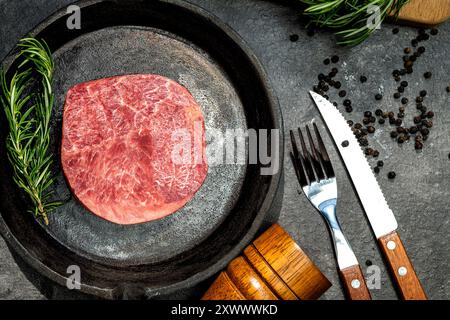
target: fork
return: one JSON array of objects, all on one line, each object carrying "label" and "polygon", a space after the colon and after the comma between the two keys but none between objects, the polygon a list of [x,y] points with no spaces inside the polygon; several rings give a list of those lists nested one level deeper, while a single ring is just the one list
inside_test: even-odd
[{"label": "fork", "polygon": [[314,132],[317,139],[318,149],[314,143],[308,126],[305,128],[311,151],[307,150],[301,129],[298,127],[298,134],[300,139],[301,151],[298,148],[294,132],[290,129],[290,137],[292,146],[291,159],[299,182],[304,193],[313,206],[319,211],[327,223],[332,236],[339,272],[347,297],[352,300],[370,300],[371,296],[367,287],[362,271],[354,253],[342,231],[336,214],[337,192],[337,186],[336,179],[330,159],[317,127],[313,122]]}]

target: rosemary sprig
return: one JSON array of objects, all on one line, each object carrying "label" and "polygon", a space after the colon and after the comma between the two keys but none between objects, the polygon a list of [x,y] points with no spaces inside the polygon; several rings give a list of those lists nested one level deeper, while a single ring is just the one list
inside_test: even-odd
[{"label": "rosemary sprig", "polygon": [[48,214],[62,203],[50,200],[51,192],[47,191],[54,180],[50,169],[52,164],[52,156],[48,151],[50,140],[50,119],[54,101],[54,95],[52,89],[53,72],[54,68],[50,50],[45,42],[29,37],[21,40],[18,45],[19,52],[16,58],[22,61],[8,83],[5,72],[0,69],[1,95],[1,101],[9,126],[9,132],[6,142],[8,157],[14,171],[14,182],[28,194],[34,205],[33,213],[37,217],[41,217],[46,224],[48,224]]},{"label": "rosemary sprig", "polygon": [[[299,0],[308,5],[303,13],[310,17],[312,23],[320,27],[325,27],[338,30],[335,34],[338,36],[338,44],[353,46],[362,42],[367,39],[385,18],[388,14],[392,13],[396,18],[401,8],[410,0]],[[367,23],[373,13],[367,11],[371,5],[379,7],[380,15],[379,23],[369,28]]]}]

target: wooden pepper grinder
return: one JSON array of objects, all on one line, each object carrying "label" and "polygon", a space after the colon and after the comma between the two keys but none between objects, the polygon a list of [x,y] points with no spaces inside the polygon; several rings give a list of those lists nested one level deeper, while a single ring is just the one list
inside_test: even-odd
[{"label": "wooden pepper grinder", "polygon": [[230,262],[225,271],[222,271],[218,277],[205,294],[201,300],[299,300],[309,300],[318,298],[332,285],[327,279],[281,226],[274,224],[251,244],[245,248],[243,254]]}]

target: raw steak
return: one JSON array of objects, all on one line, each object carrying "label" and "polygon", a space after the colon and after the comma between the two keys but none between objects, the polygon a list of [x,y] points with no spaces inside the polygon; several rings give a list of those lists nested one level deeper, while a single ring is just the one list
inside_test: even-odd
[{"label": "raw steak", "polygon": [[[61,157],[63,170],[72,191],[75,195],[90,211],[107,220],[120,224],[131,224],[145,222],[164,217],[176,211],[187,203],[201,186],[207,174],[208,166],[206,162],[204,124],[203,117],[199,106],[189,92],[183,87],[174,81],[158,75],[125,75],[91,81],[75,85],[68,91],[64,109]],[[192,141],[187,154],[192,161],[181,163],[173,158],[172,153],[178,141],[174,141],[173,132],[179,129],[190,134]],[[195,148],[195,140],[199,141]]]}]

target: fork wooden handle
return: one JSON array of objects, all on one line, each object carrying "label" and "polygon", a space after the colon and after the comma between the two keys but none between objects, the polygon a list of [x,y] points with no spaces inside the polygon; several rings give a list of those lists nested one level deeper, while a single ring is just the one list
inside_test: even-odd
[{"label": "fork wooden handle", "polygon": [[351,300],[371,300],[371,296],[366,284],[365,278],[359,265],[356,265],[340,270],[340,274],[347,297]]},{"label": "fork wooden handle", "polygon": [[406,252],[399,235],[395,231],[378,239],[380,247],[388,263],[391,274],[398,287],[402,299],[407,300],[427,300],[427,297],[419,280],[416,274],[412,264]]}]

